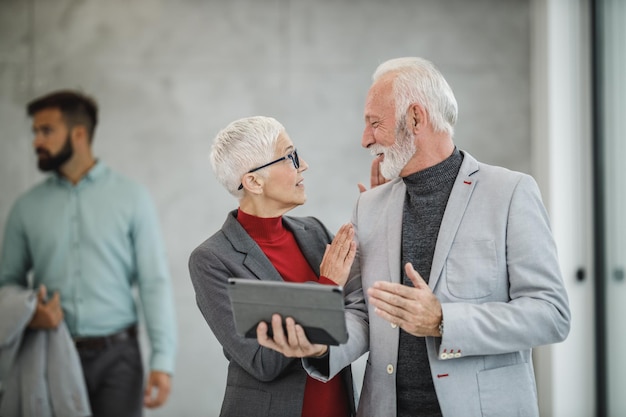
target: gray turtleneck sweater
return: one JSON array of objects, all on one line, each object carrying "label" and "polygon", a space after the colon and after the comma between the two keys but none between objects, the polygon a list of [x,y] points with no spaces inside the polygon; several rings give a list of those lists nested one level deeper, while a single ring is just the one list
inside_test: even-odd
[{"label": "gray turtleneck sweater", "polygon": [[[402,225],[402,249],[401,260],[403,281],[403,285],[414,286],[404,272],[404,265],[410,261],[416,270],[428,283],[435,246],[440,226],[449,196],[460,168],[463,157],[456,147],[451,156],[439,164],[403,178],[406,188]],[[424,337],[416,337],[400,330],[396,381],[397,389],[397,417],[412,416],[433,417],[442,415],[432,379]]]}]

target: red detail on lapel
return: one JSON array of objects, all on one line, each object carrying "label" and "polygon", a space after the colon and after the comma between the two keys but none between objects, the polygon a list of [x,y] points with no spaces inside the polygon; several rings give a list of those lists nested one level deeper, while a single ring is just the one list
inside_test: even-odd
[{"label": "red detail on lapel", "polygon": [[438,374],[437,377],[440,378],[447,377],[450,375],[446,373],[447,374]]},{"label": "red detail on lapel", "polygon": [[464,184],[470,185],[473,183],[470,181],[464,181],[463,180]]}]

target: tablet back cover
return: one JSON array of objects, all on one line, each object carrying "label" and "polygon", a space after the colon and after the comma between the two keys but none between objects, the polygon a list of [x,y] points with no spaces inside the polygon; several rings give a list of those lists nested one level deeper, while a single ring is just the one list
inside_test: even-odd
[{"label": "tablet back cover", "polygon": [[270,322],[273,314],[278,312],[283,318],[292,317],[299,324],[303,326],[308,339],[313,343],[336,345],[347,342],[348,336],[346,326],[342,287],[326,285],[311,282],[299,283],[276,281],[266,281],[237,278],[230,278],[228,291],[235,320],[236,328],[239,335],[256,339],[256,327],[260,321]]}]

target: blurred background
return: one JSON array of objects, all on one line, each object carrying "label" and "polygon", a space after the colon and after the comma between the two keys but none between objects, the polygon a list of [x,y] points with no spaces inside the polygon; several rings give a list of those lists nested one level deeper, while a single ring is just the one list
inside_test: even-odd
[{"label": "blurred background", "polygon": [[[381,61],[400,56],[422,56],[436,63],[450,84],[460,105],[455,143],[481,161],[532,174],[537,178],[552,219],[574,317],[570,337],[562,344],[536,349],[536,363],[542,416],[626,415],[626,403],[618,393],[626,387],[624,358],[614,352],[626,349],[626,337],[618,318],[623,316],[623,270],[619,273],[624,258],[623,189],[620,180],[621,161],[626,154],[618,139],[624,132],[624,35],[625,2],[616,0],[211,0],[0,0],[0,234],[14,199],[44,177],[37,170],[25,104],[33,98],[59,88],[78,89],[96,98],[100,107],[100,121],[94,140],[95,154],[114,169],[146,185],[157,203],[174,286],[179,334],[179,351],[172,395],[166,406],[146,416],[218,416],[225,385],[226,359],[197,307],[187,268],[189,252],[221,227],[227,213],[238,204],[214,179],[207,157],[215,133],[234,119],[254,115],[273,116],[282,122],[310,168],[305,174],[308,202],[290,214],[317,216],[333,231],[349,220],[360,182],[368,184],[371,155],[360,147],[363,103],[374,70]],[[358,378],[362,368],[358,362],[354,368]]]}]

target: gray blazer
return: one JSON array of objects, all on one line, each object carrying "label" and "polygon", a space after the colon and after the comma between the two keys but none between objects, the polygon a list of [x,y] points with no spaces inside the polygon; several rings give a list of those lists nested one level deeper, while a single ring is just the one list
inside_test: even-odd
[{"label": "gray blazer", "polygon": [[78,354],[64,322],[55,329],[47,330],[33,330],[26,328],[38,303],[34,291],[15,286],[9,285],[0,288],[0,417],[32,416],[43,417],[78,417],[91,415],[89,401]]},{"label": "gray blazer", "polygon": [[[276,417],[300,417],[307,375],[300,360],[288,358],[277,352],[260,346],[255,339],[247,339],[237,335],[227,290],[227,281],[229,277],[282,281],[282,278],[259,247],[246,232],[236,219],[236,211],[231,211],[222,228],[193,251],[189,260],[189,268],[198,306],[214,334],[222,346],[225,355],[229,362],[226,389],[220,416],[237,417],[271,416]],[[326,244],[332,242],[332,234],[314,217],[300,218],[283,216],[283,223],[293,234],[303,254],[317,275]],[[341,373],[351,398],[350,404],[354,411],[353,388],[351,372],[348,365],[335,373]]]},{"label": "gray blazer", "polygon": [[[537,395],[531,353],[533,347],[563,341],[570,330],[570,312],[549,222],[535,181],[527,175],[480,163],[464,151],[464,159],[445,210],[434,254],[429,285],[442,304],[444,323],[444,338],[427,337],[426,341],[432,377],[443,415],[447,417],[538,416]],[[359,247],[351,278],[361,283],[365,291],[377,280],[401,281],[402,266],[400,262],[402,214],[406,187],[401,179],[397,179],[360,195],[353,216]],[[396,416],[396,371],[399,330],[375,314],[372,307],[353,299],[354,308],[368,308],[369,334],[364,320],[350,327],[348,344],[330,348],[329,373],[321,372],[305,359],[305,366],[316,377],[325,378],[366,351],[369,339],[369,354],[357,416]],[[354,312],[357,317],[363,310]]]}]

